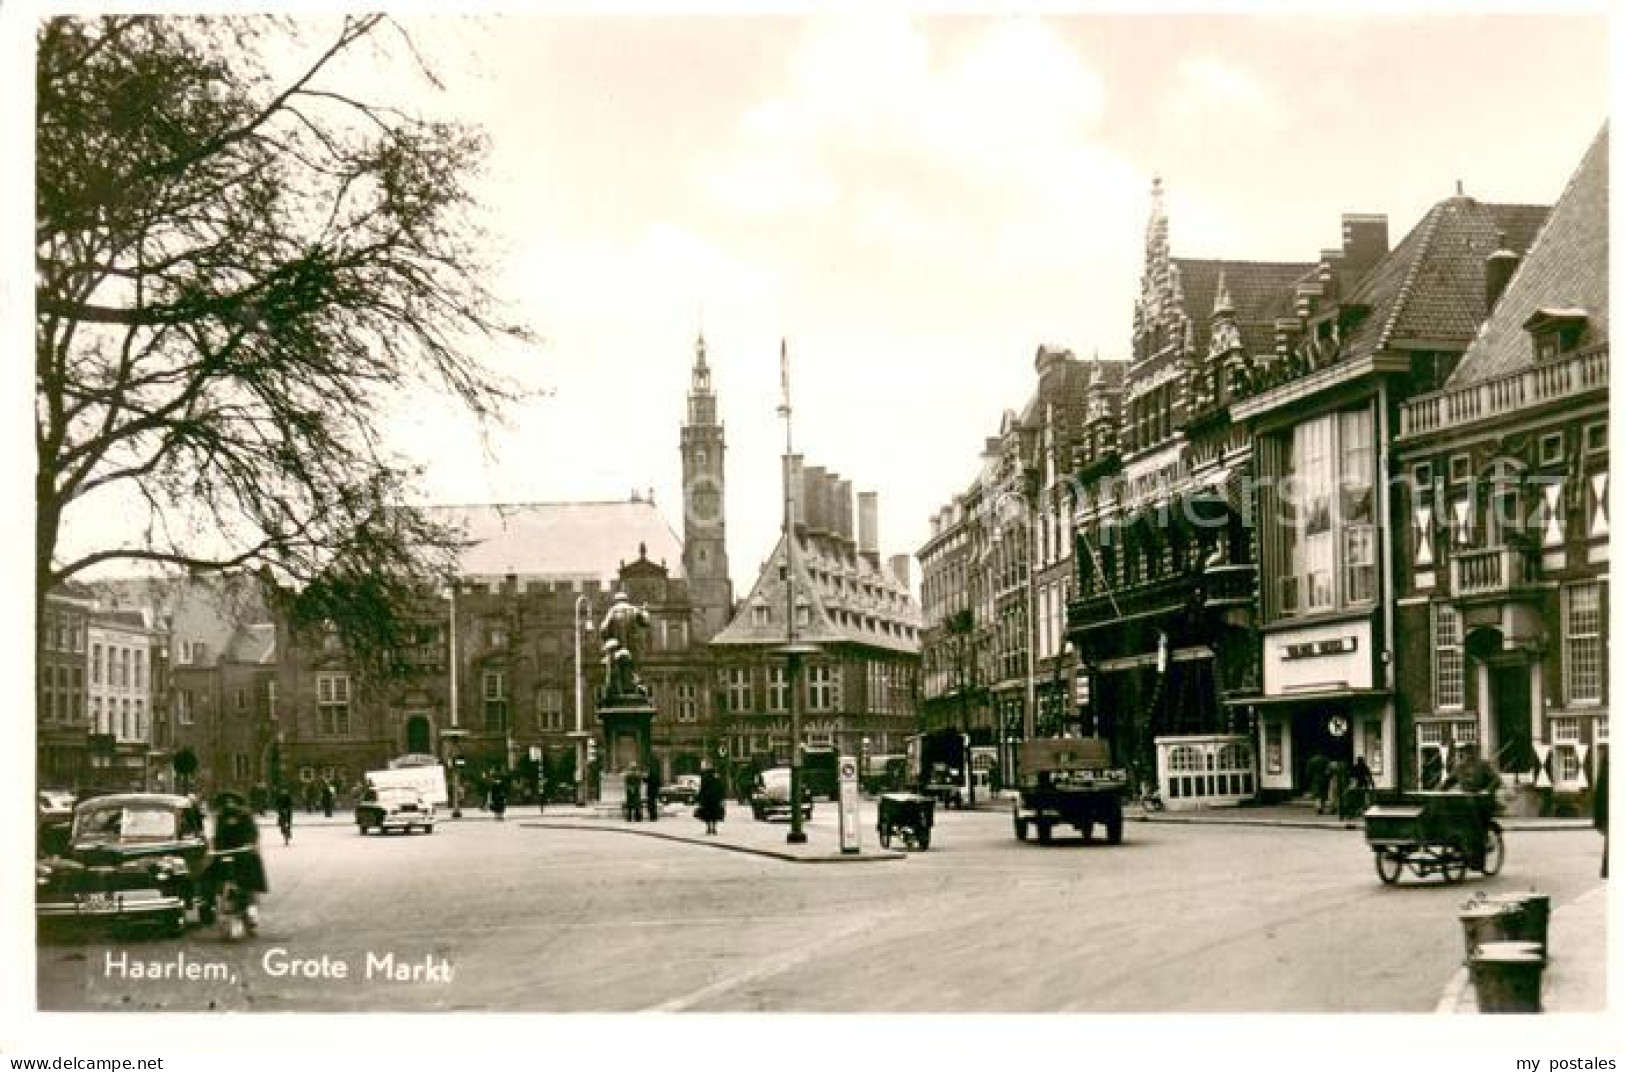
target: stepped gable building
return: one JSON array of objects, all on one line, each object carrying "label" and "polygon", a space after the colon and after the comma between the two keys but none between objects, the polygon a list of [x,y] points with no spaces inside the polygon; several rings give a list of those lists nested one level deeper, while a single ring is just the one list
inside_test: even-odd
[{"label": "stepped gable building", "polygon": [[[1257,663],[1253,610],[1257,569],[1247,486],[1251,465],[1251,442],[1230,416],[1239,378],[1254,355],[1269,353],[1283,320],[1293,315],[1293,290],[1316,272],[1315,264],[1181,258],[1172,256],[1160,180],[1154,183],[1130,360],[1115,407],[1104,400],[1087,415],[1087,434],[1077,462],[1075,594],[1067,610],[1067,631],[1081,659],[1084,728],[1112,740],[1116,754],[1147,776],[1155,770],[1170,804],[1241,799],[1255,794],[1254,759],[1243,721],[1225,702],[1256,687]],[[1353,275],[1385,249],[1385,222],[1346,217],[1345,246],[1333,259]]]},{"label": "stepped gable building", "polygon": [[1399,749],[1408,784],[1435,785],[1448,764],[1447,750],[1472,750],[1493,761],[1528,811],[1553,806],[1588,809],[1599,762],[1608,747],[1607,625],[1609,536],[1608,499],[1608,140],[1606,127],[1594,141],[1525,255],[1510,235],[1487,254],[1483,275],[1490,314],[1441,386],[1411,398],[1400,408],[1394,470],[1403,491],[1396,508],[1394,571],[1397,683],[1410,717]]},{"label": "stepped gable building", "polygon": [[817,645],[818,652],[804,660],[798,677],[805,744],[831,747],[857,757],[866,739],[873,755],[902,750],[905,739],[916,731],[920,614],[909,587],[908,557],[900,554],[884,561],[880,552],[878,495],[860,492],[854,518],[852,484],[821,467],[805,466],[799,454],[790,459],[791,494],[796,505],[793,554],[794,582],[789,584],[786,537],[782,534],[728,625],[711,640],[718,735],[738,771],[788,763],[791,756],[790,711],[785,660],[779,650],[786,642],[790,599],[793,590],[796,642]]},{"label": "stepped gable building", "polygon": [[[1503,247],[1521,256],[1547,215],[1543,206],[1485,204],[1460,193],[1436,204],[1394,249],[1367,271],[1345,271],[1325,260],[1295,287],[1292,314],[1278,320],[1274,351],[1238,363],[1231,381],[1230,420],[1245,424],[1251,437],[1256,481],[1262,674],[1258,693],[1231,695],[1227,702],[1254,717],[1261,792],[1267,796],[1303,791],[1310,757],[1344,760],[1363,755],[1380,786],[1406,785],[1409,750],[1400,746],[1411,714],[1406,697],[1396,691],[1396,635],[1392,613],[1392,533],[1404,531],[1398,500],[1383,473],[1382,457],[1399,424],[1399,407],[1411,394],[1436,389],[1449,377],[1486,316],[1486,264]],[[1345,217],[1345,259],[1379,249],[1376,217]]]}]

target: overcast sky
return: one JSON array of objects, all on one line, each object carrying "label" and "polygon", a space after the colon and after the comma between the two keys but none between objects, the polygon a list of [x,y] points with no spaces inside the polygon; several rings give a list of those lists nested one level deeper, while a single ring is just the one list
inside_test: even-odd
[{"label": "overcast sky", "polygon": [[1127,354],[1152,175],[1164,177],[1176,255],[1308,261],[1339,242],[1340,212],[1386,212],[1395,244],[1432,202],[1463,188],[1482,200],[1553,201],[1606,114],[1606,32],[1593,17],[1077,17],[503,17],[423,36],[449,84],[440,106],[490,131],[489,204],[507,250],[501,285],[546,340],[517,359],[550,395],[522,412],[485,462],[472,436],[436,433],[432,495],[453,501],[615,498],[650,486],[675,527],[681,525],[678,438],[695,334],[703,324],[727,435],[729,548],[738,589],[748,586],[779,525],[778,339],[789,339],[798,450],[880,495],[883,551],[914,551],[928,534],[929,515],[972,479],[979,444],[1032,389],[1032,354],[1042,341],[1117,359]]},{"label": "overcast sky", "polygon": [[[409,92],[401,102],[483,126],[492,144],[482,188],[500,273],[492,283],[543,339],[534,349],[493,352],[489,360],[544,392],[492,440],[489,459],[467,424],[430,406],[397,421],[398,439],[431,463],[425,497],[438,503],[617,498],[648,487],[681,534],[678,437],[696,332],[704,328],[727,436],[729,546],[737,591],[746,591],[779,526],[778,340],[789,340],[798,450],[879,496],[882,551],[915,551],[929,532],[929,516],[972,480],[981,442],[1032,390],[1032,355],[1041,342],[1117,359],[1127,354],[1152,176],[1164,178],[1176,255],[1308,261],[1338,242],[1341,212],[1387,213],[1395,244],[1430,205],[1456,188],[1487,200],[1551,202],[1605,118],[1608,33],[1598,17],[1058,16],[1047,17],[626,15],[411,18],[415,42],[444,78],[444,93]],[[381,78],[352,66],[335,77]]]}]

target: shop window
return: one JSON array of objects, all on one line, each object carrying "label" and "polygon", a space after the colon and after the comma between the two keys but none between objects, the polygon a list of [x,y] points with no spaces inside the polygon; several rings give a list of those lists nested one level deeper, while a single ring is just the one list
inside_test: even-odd
[{"label": "shop window", "polygon": [[1382,724],[1380,719],[1368,719],[1363,722],[1363,755],[1373,776],[1380,776],[1383,769],[1383,751]]}]

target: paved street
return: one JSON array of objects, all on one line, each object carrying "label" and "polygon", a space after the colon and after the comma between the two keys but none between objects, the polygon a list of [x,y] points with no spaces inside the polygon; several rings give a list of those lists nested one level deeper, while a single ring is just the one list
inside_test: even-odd
[{"label": "paved street", "polygon": [[[1121,847],[1061,840],[1049,849],[1014,841],[1006,813],[942,812],[931,851],[897,860],[810,866],[693,843],[629,835],[621,824],[570,822],[524,808],[506,821],[447,821],[434,836],[359,837],[349,825],[303,825],[288,849],[269,830],[265,845],[273,888],[258,937],[228,946],[209,928],[180,939],[59,937],[40,947],[39,994],[41,1009],[328,1011],[1076,1011],[1431,1012],[1462,958],[1456,907],[1475,889],[1540,888],[1561,907],[1594,888],[1599,840],[1586,830],[1513,832],[1503,875],[1454,887],[1410,880],[1396,889],[1380,886],[1359,831],[1135,822]],[[835,809],[823,804],[809,829],[813,846],[836,847]],[[685,815],[652,829],[694,835],[699,825]],[[726,827],[741,835],[752,822],[731,809]],[[779,844],[782,824],[762,844]]]}]

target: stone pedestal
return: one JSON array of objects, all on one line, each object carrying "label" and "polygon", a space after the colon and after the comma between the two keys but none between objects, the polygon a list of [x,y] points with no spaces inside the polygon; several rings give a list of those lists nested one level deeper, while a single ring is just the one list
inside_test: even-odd
[{"label": "stone pedestal", "polygon": [[600,758],[599,804],[603,808],[621,811],[626,799],[624,780],[628,769],[636,767],[641,774],[647,773],[651,759],[651,723],[656,709],[643,697],[613,697],[601,701],[596,711],[603,736]]}]

